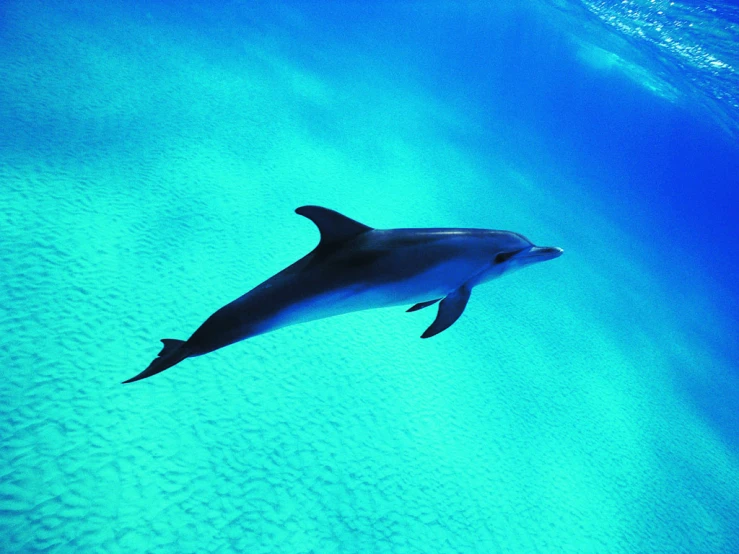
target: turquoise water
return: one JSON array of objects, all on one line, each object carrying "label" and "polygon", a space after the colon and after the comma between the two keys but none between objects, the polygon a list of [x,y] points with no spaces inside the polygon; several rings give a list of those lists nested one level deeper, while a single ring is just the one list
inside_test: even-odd
[{"label": "turquoise water", "polygon": [[[737,333],[738,183],[736,12],[724,4],[530,2],[492,9],[483,3],[334,4],[320,8],[302,2],[271,7],[235,2],[211,7],[145,2],[47,3],[4,1],[0,16],[0,552],[214,552],[283,553],[650,552],[729,553],[739,551],[739,389]],[[319,239],[313,224],[292,212],[304,204],[326,205],[373,227],[477,227],[516,230],[538,244],[564,247],[565,256],[476,288],[464,314],[452,328],[429,340],[418,340],[435,315],[432,308],[410,315],[401,308],[366,311],[284,329],[193,359],[139,384],[120,385],[148,365],[165,337],[186,339],[209,314],[307,253]]]}]

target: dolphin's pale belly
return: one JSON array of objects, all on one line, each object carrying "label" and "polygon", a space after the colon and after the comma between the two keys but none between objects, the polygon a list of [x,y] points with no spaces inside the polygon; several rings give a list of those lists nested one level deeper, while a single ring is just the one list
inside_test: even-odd
[{"label": "dolphin's pale belly", "polygon": [[378,284],[360,282],[336,289],[323,291],[313,296],[279,310],[273,317],[263,323],[259,331],[263,333],[287,326],[363,310],[402,305],[410,307],[414,304],[444,297],[468,281],[481,270],[478,264],[465,263],[456,261],[439,265],[423,273],[401,281]]}]

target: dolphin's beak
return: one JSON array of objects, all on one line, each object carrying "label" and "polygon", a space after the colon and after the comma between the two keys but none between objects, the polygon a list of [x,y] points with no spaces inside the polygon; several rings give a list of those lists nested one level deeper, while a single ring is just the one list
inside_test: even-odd
[{"label": "dolphin's beak", "polygon": [[532,247],[526,255],[527,258],[531,258],[537,262],[550,260],[558,257],[563,254],[563,249],[556,247]]}]

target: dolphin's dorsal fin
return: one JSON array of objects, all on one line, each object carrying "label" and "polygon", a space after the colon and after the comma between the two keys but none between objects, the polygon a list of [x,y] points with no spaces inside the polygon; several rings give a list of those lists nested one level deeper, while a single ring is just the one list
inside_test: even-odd
[{"label": "dolphin's dorsal fin", "polygon": [[320,244],[325,244],[334,243],[350,239],[358,235],[366,232],[372,230],[372,228],[347,217],[333,210],[317,206],[301,206],[294,211],[299,214],[311,220],[318,227],[321,237]]}]

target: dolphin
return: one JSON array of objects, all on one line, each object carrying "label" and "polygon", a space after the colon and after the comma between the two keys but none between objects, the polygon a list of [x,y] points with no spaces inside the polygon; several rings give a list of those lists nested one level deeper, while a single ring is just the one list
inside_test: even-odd
[{"label": "dolphin", "polygon": [[320,233],[320,242],[310,253],[211,315],[187,340],[162,339],[163,349],[145,370],[123,383],[129,383],[153,376],[188,358],[203,355],[237,342],[284,327],[356,311],[399,305],[413,305],[406,311],[413,312],[439,303],[437,316],[421,338],[435,336],[450,327],[463,313],[474,287],[525,266],[559,257],[564,251],[559,247],[537,247],[520,234],[508,231],[456,228],[374,229],[327,208],[303,205],[295,212],[313,221]]}]

